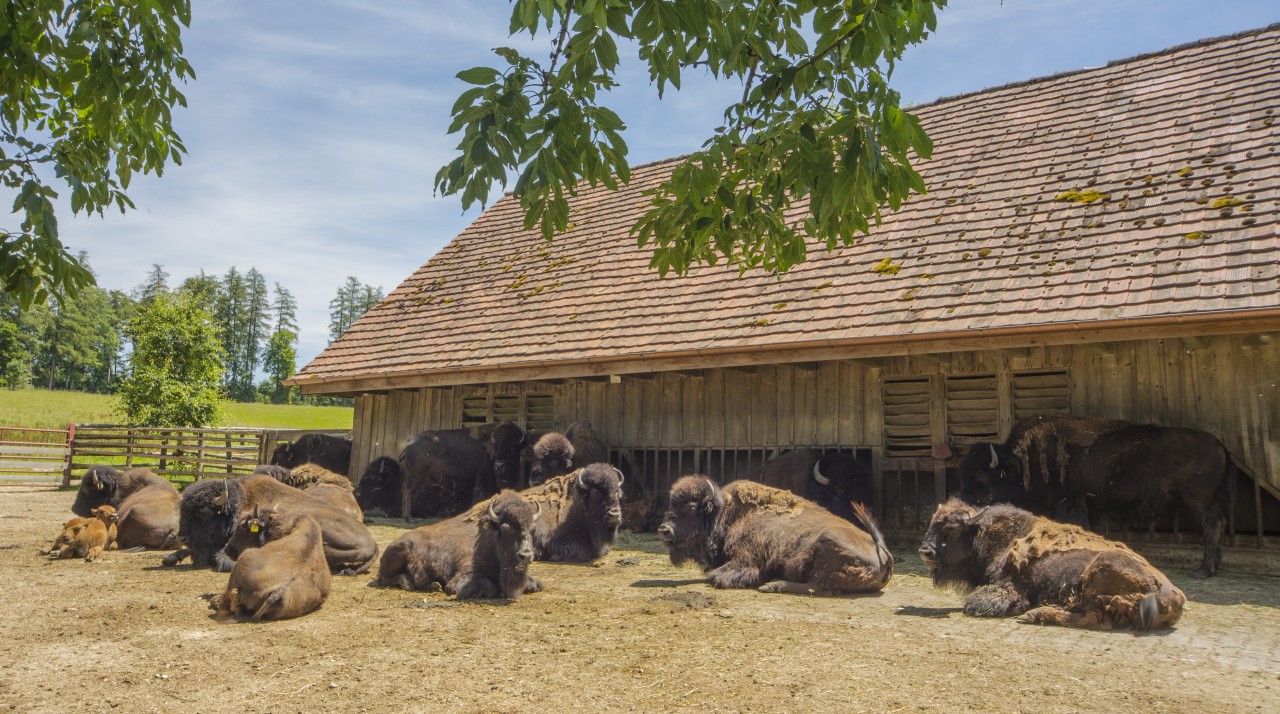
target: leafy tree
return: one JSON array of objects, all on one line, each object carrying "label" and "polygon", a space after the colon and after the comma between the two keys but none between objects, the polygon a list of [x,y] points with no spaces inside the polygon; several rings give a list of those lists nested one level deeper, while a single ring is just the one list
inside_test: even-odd
[{"label": "leafy tree", "polygon": [[71,297],[94,280],[87,267],[68,253],[60,241],[52,200],[59,195],[51,180],[67,187],[72,213],[98,213],[115,204],[121,211],[134,206],[125,193],[134,174],[161,173],[169,160],[179,164],[185,149],[171,125],[171,109],[186,102],[174,84],[195,76],[182,54],[181,31],[190,21],[190,0],[152,0],[143,3],[124,0],[9,0],[0,7],[0,183],[14,195],[13,210],[23,216],[19,226],[0,226],[0,290],[15,296],[24,309],[56,293]]},{"label": "leafy tree", "polygon": [[[543,64],[510,48],[497,48],[499,68],[475,67],[457,75],[472,86],[456,100],[450,132],[461,132],[460,154],[436,174],[436,190],[446,195],[460,193],[463,206],[486,204],[493,186],[516,176],[513,192],[525,211],[525,227],[539,226],[547,240],[569,227],[569,199],[579,181],[614,189],[630,180],[623,122],[598,99],[616,85],[619,39],[635,45],[661,97],[668,85],[679,91],[683,74],[691,69],[743,84],[742,99],[726,108],[723,123],[702,146],[675,166],[672,176],[651,192],[651,206],[631,230],[640,243],[655,248],[651,265],[661,273],[685,273],[693,264],[721,261],[778,272],[805,260],[808,240],[833,248],[850,244],[880,218],[881,206],[897,209],[912,191],[925,192],[923,181],[911,165],[911,153],[927,159],[933,147],[915,116],[903,110],[888,80],[903,51],[935,29],[935,13],[947,0],[579,0],[513,0],[510,33],[548,31],[551,58]],[[807,201],[803,212],[792,208]]]},{"label": "leafy tree", "polygon": [[178,290],[191,295],[201,304],[208,306],[215,305],[221,285],[219,278],[208,274],[201,270],[199,274],[185,279],[180,285]]},{"label": "leafy tree", "polygon": [[52,312],[46,305],[33,305],[23,311],[17,298],[7,293],[0,293],[0,382],[10,390],[31,387],[34,379],[35,356],[42,350],[43,338],[52,322]]},{"label": "leafy tree", "polygon": [[253,384],[253,379],[259,365],[259,358],[269,337],[270,324],[270,304],[265,279],[254,267],[245,274],[245,298],[244,313],[241,318],[241,326],[244,332],[240,347],[244,351],[238,358],[244,369],[243,381],[239,386],[235,397],[248,401],[253,399],[256,394]]},{"label": "leafy tree", "polygon": [[121,384],[119,393],[123,410],[129,424],[170,427],[207,425],[217,421],[223,369],[223,349],[212,316],[192,295],[180,293],[159,294],[152,303],[139,309],[129,322],[128,333],[133,345],[130,361],[131,373]]},{"label": "leafy tree", "polygon": [[297,337],[295,333],[286,329],[280,329],[273,333],[263,353],[263,366],[268,376],[267,380],[260,385],[259,390],[271,403],[291,403],[296,396],[297,391],[296,387],[284,387],[280,382],[293,376],[296,371],[296,345]]},{"label": "leafy tree", "polygon": [[335,341],[356,321],[385,297],[383,289],[363,284],[354,276],[347,276],[346,281],[339,288],[335,297],[330,303],[330,338]]},{"label": "leafy tree", "polygon": [[44,375],[45,386],[50,389],[56,388],[91,390],[93,375],[103,370],[105,357],[116,354],[120,346],[116,312],[112,308],[109,292],[95,286],[90,286],[81,290],[76,297],[57,295],[50,307],[52,318],[42,336],[41,347],[34,367]]}]

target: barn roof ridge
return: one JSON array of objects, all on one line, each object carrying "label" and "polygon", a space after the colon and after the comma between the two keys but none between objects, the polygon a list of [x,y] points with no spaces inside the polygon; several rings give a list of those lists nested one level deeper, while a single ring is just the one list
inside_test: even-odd
[{"label": "barn roof ridge", "polygon": [[[779,278],[753,272],[741,277],[733,266],[695,267],[687,276],[658,278],[628,231],[645,208],[644,191],[663,182],[680,156],[634,166],[630,182],[617,191],[581,185],[571,203],[570,229],[550,242],[523,228],[523,213],[510,195],[498,200],[290,381],[309,391],[352,391],[369,384],[427,385],[468,373],[528,380],[532,365],[579,365],[586,375],[629,360],[636,369],[658,364],[664,355],[782,355],[791,345],[836,346],[852,355],[855,345],[917,344],[966,334],[978,339],[1106,331],[1128,324],[1168,333],[1216,329],[1229,320],[1280,329],[1280,132],[1273,97],[1280,96],[1280,24],[1065,73],[943,100],[916,109],[936,144],[932,159],[917,164],[931,191],[912,198],[867,235],[833,252],[811,243],[809,259]],[[1239,44],[1219,51],[1196,51],[1231,40]]]}]

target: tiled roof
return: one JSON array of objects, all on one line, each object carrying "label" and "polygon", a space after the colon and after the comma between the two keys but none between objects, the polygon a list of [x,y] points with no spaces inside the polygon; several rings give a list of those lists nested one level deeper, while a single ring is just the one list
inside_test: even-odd
[{"label": "tiled roof", "polygon": [[[674,160],[637,167],[623,191],[583,188],[573,203],[572,228],[549,244],[523,227],[520,206],[510,197],[502,198],[296,376],[298,384],[655,356],[774,349],[797,343],[839,344],[1009,328],[1054,330],[1066,325],[1183,316],[1205,317],[1280,309],[1277,201],[1280,197],[1280,25],[1089,69],[948,99],[915,109],[936,145],[934,157],[918,164],[931,193],[913,198],[855,246],[830,252],[815,246],[806,262],[780,278],[722,267],[694,269],[688,277],[661,279],[648,268],[649,251],[637,248],[628,231],[647,205],[643,193],[669,176]],[[1069,192],[1103,194],[1094,202],[1068,200]],[[872,270],[885,259],[901,269],[893,274]]]}]

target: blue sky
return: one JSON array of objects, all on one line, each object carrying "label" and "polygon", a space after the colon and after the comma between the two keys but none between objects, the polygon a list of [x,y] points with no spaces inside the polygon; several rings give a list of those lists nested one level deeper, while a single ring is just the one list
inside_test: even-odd
[{"label": "blue sky", "polygon": [[[547,55],[546,38],[511,38],[506,35],[510,6],[506,0],[339,0],[285,1],[202,0],[195,5],[184,47],[198,78],[184,88],[189,107],[174,116],[189,153],[181,167],[171,167],[162,178],[137,177],[129,192],[139,210],[98,218],[61,216],[62,239],[74,251],[87,250],[102,287],[128,290],[142,281],[152,262],[163,265],[173,285],[201,270],[215,274],[255,267],[293,292],[300,304],[299,368],[328,342],[328,303],[348,274],[389,292],[465,227],[478,212],[462,213],[458,199],[433,196],[432,177],[452,157],[455,138],[446,134],[451,104],[464,87],[453,75],[475,65],[497,66],[491,47],[512,46]],[[1280,5],[1273,0],[1110,0],[955,0],[941,15],[936,34],[907,53],[893,80],[907,103],[917,103],[1053,73],[1089,67],[1203,38],[1261,27],[1280,20]],[[643,69],[633,60],[621,72],[622,87],[606,102],[625,119],[633,166],[695,150],[742,87],[695,76],[659,103]]]}]

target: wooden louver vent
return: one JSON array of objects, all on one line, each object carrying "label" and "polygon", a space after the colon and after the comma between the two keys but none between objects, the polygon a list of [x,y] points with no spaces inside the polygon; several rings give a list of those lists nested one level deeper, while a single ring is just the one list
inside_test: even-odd
[{"label": "wooden louver vent", "polygon": [[883,384],[884,430],[886,454],[890,456],[929,456],[931,448],[930,403],[930,379],[926,378],[886,379]]},{"label": "wooden louver vent", "polygon": [[464,396],[461,401],[461,424],[463,428],[491,423],[512,422],[530,431],[548,431],[554,428],[554,400],[551,395],[541,394],[494,394]]},{"label": "wooden louver vent", "polygon": [[461,401],[462,406],[461,427],[467,427],[483,424],[489,422],[489,395],[464,396]]},{"label": "wooden louver vent", "polygon": [[534,432],[554,430],[554,401],[552,395],[540,394],[526,394],[525,425],[526,430]]},{"label": "wooden louver vent", "polygon": [[979,375],[951,376],[945,378],[946,420],[946,433],[959,446],[967,446],[974,443],[996,441],[999,428],[999,401],[997,387],[997,378],[993,373]]},{"label": "wooden louver vent", "polygon": [[1028,416],[1048,414],[1066,414],[1070,412],[1070,383],[1068,373],[1064,371],[1038,371],[1034,372],[1015,373],[1012,377],[1012,390],[1014,419],[1018,420]]}]

